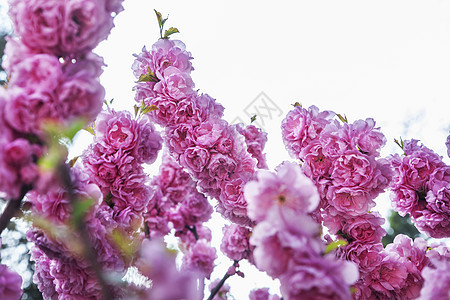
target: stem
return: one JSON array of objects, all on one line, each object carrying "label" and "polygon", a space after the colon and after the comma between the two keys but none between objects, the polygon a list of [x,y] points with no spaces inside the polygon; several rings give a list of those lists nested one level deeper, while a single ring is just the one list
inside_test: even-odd
[{"label": "stem", "polygon": [[[85,224],[83,219],[75,224],[77,230],[80,235],[82,242],[84,246],[83,248],[85,257],[91,265],[91,268],[95,275],[100,286],[101,286],[103,299],[114,299],[110,291],[110,289],[107,285],[102,273],[101,267],[98,262],[97,257],[90,239],[88,231]],[[64,163],[61,163],[58,168],[61,180],[66,189],[68,193],[69,200],[73,208],[78,200],[74,192],[74,189],[70,174],[70,170],[69,166]]]},{"label": "stem", "polygon": [[228,271],[222,278],[220,282],[211,290],[211,293],[207,299],[208,300],[212,300],[214,297],[219,291],[227,279],[233,275],[228,274]]},{"label": "stem", "polygon": [[191,227],[186,225],[186,228],[191,232],[192,232],[197,242],[199,239],[198,234],[196,228],[196,226],[194,225]]},{"label": "stem", "polygon": [[20,195],[18,198],[9,200],[1,216],[0,217],[0,235],[7,226],[10,221],[11,217],[12,219],[20,209],[22,202],[23,199],[27,193],[31,190],[31,186],[29,185],[24,185],[26,186],[22,186]]},{"label": "stem", "polygon": [[[218,284],[212,289],[210,294],[207,300],[212,300],[214,297],[219,291],[227,279],[233,275],[235,274],[229,274],[228,271],[227,271],[222,278]],[[232,265],[236,267],[238,265],[238,261],[234,261]]]}]

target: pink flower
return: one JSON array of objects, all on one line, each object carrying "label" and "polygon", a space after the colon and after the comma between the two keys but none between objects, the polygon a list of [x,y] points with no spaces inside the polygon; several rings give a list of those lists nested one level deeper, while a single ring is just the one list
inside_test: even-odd
[{"label": "pink flower", "polygon": [[10,126],[19,132],[28,133],[33,133],[37,135],[42,135],[42,125],[44,121],[52,120],[58,120],[60,116],[55,109],[57,101],[55,94],[51,91],[33,92],[29,90],[12,86],[7,92],[10,98],[5,108],[8,112],[5,117]]},{"label": "pink flower", "polygon": [[269,300],[270,294],[269,292],[269,288],[262,288],[260,289],[255,289],[251,290],[249,296],[249,300]]},{"label": "pink flower", "polygon": [[364,192],[359,189],[355,188],[339,188],[332,186],[328,189],[326,196],[329,204],[341,213],[345,213],[352,216],[357,216],[362,214],[368,211],[375,206],[375,202],[372,200],[367,198],[367,196]]},{"label": "pink flower", "polygon": [[62,82],[62,65],[58,59],[58,58],[53,55],[44,54],[28,55],[12,67],[11,75],[11,79],[8,84],[8,86],[25,88],[31,92],[32,91],[52,93]]},{"label": "pink flower", "polygon": [[223,235],[222,242],[220,248],[225,255],[232,260],[238,261],[242,259],[249,258],[251,259],[252,247],[250,246],[249,239],[252,232],[246,227],[241,226],[234,224],[223,227]]},{"label": "pink flower", "polygon": [[193,129],[192,125],[185,124],[181,124],[166,131],[166,137],[168,148],[169,146],[169,151],[179,154],[183,153],[187,148],[195,146],[194,141],[193,133]]},{"label": "pink flower", "polygon": [[214,268],[214,261],[217,257],[215,248],[211,247],[205,240],[199,240],[196,244],[192,245],[189,249],[185,254],[183,258],[183,262],[182,269],[187,270],[198,272],[208,279],[209,279],[212,272]]},{"label": "pink flower", "polygon": [[366,274],[371,272],[380,265],[384,257],[383,253],[384,249],[382,243],[362,243],[358,241],[353,241],[346,246],[340,247],[337,252],[342,252],[337,256],[353,262],[357,264],[361,273],[361,278],[363,278]]},{"label": "pink flower", "polygon": [[371,272],[367,273],[365,277],[363,277],[359,283],[363,286],[362,299],[367,299],[371,294],[378,295],[378,298],[395,299],[396,292],[402,288],[408,275],[406,267],[403,265],[397,257],[389,255],[383,255],[383,259]]},{"label": "pink flower", "polygon": [[154,125],[150,122],[148,117],[145,115],[138,121],[139,135],[139,144],[135,147],[133,155],[136,157],[139,162],[144,163],[150,164],[154,162],[157,158],[158,154],[162,147],[162,139],[159,133],[155,129]]},{"label": "pink flower", "polygon": [[292,261],[307,257],[316,256],[323,251],[323,245],[321,241],[315,238],[319,235],[319,225],[312,218],[305,214],[297,213],[294,211],[285,211],[272,209],[265,220],[257,224],[254,228],[250,241],[251,245],[255,246],[253,253],[255,264],[259,270],[267,272],[267,274],[275,278],[280,276],[287,271]]},{"label": "pink flower", "polygon": [[66,118],[83,117],[90,121],[94,120],[101,109],[104,100],[105,92],[97,77],[102,73],[101,67],[104,63],[96,57],[92,55],[89,59],[82,60],[74,64],[68,64],[65,68],[65,73],[62,83],[57,87],[56,92],[58,96],[58,108],[62,118]]},{"label": "pink flower", "polygon": [[291,299],[350,299],[350,285],[354,283],[358,278],[358,271],[356,265],[350,262],[337,260],[330,256],[324,257],[318,256],[304,259],[293,266],[285,273],[280,277],[281,289],[282,298]]},{"label": "pink flower", "polygon": [[323,129],[331,120],[335,114],[330,111],[319,112],[319,108],[312,106],[307,109],[297,106],[287,114],[286,118],[282,122],[281,128],[283,140],[287,149],[293,158],[297,158],[303,148],[307,146],[311,141],[317,139]]},{"label": "pink flower", "polygon": [[191,147],[186,149],[184,153],[180,157],[180,162],[186,166],[190,172],[194,173],[198,173],[202,172],[204,168],[208,165],[210,158],[210,154],[207,149],[203,148],[199,146],[194,146],[196,147]]},{"label": "pink flower", "polygon": [[386,233],[384,229],[381,226],[385,221],[378,212],[371,212],[346,220],[342,228],[342,232],[352,239],[358,241],[362,243],[380,243],[382,238]]},{"label": "pink flower", "polygon": [[424,280],[424,285],[420,293],[419,300],[444,300],[450,298],[450,272],[447,270],[450,270],[450,260],[448,257],[433,261],[434,267],[428,266],[424,268],[422,273]]},{"label": "pink flower", "polygon": [[174,121],[176,124],[183,123],[196,124],[201,124],[209,119],[214,119],[222,117],[224,109],[223,106],[218,103],[212,98],[206,94],[199,95],[193,95],[187,98],[180,101],[177,105],[177,110],[174,116]]},{"label": "pink flower", "polygon": [[218,153],[211,155],[211,157],[207,169],[210,178],[215,178],[218,180],[229,180],[231,176],[235,171],[237,167],[237,163],[232,157],[219,153]]},{"label": "pink flower", "polygon": [[261,169],[266,169],[268,168],[265,157],[265,154],[262,152],[267,141],[267,133],[256,127],[252,125],[250,125],[244,128],[242,124],[238,124],[236,127],[237,131],[245,137],[247,148],[248,153],[258,161],[257,167]]},{"label": "pink flower", "polygon": [[111,111],[110,113],[104,112],[100,113],[95,123],[96,134],[95,139],[100,142],[106,147],[112,147],[116,149],[129,150],[137,146],[139,135],[137,122],[133,120],[131,114],[126,111]]},{"label": "pink flower", "polygon": [[10,3],[10,14],[14,24],[15,31],[29,47],[50,51],[58,48],[60,41],[61,26],[64,21],[65,2],[57,0],[49,1],[31,0],[33,1],[15,0]]},{"label": "pink flower", "polygon": [[43,295],[47,299],[54,299],[57,295],[55,289],[54,277],[50,273],[52,261],[45,255],[42,251],[35,247],[33,247],[30,252],[31,252],[31,260],[35,262],[35,270],[33,276],[33,280],[37,285],[39,290]]},{"label": "pink flower", "polygon": [[245,198],[248,203],[248,213],[249,217],[258,222],[264,220],[267,214],[272,207],[278,207],[283,210],[289,210],[301,213],[305,213],[313,211],[317,206],[319,202],[319,196],[316,188],[310,179],[303,174],[300,167],[294,163],[284,163],[278,170],[277,174],[263,170],[257,171],[257,181],[253,181],[246,184],[244,191]]},{"label": "pink flower", "polygon": [[200,223],[205,222],[209,220],[213,211],[212,207],[209,203],[207,198],[202,194],[197,192],[193,192],[184,199],[181,204],[180,210],[182,214],[187,225],[191,226]]},{"label": "pink flower", "polygon": [[424,232],[431,237],[437,238],[450,237],[450,220],[448,214],[435,212],[428,209],[423,209],[414,211],[411,216],[413,221],[415,225],[419,231]]},{"label": "pink flower", "polygon": [[6,265],[0,264],[0,299],[20,299],[23,292],[21,288],[22,283],[22,279],[20,275],[15,272],[11,271]]},{"label": "pink flower", "polygon": [[417,238],[413,241],[408,237],[402,234],[398,234],[395,238],[393,243],[386,246],[386,251],[390,253],[395,253],[400,256],[400,260],[406,267],[408,274],[404,285],[399,293],[409,299],[415,299],[419,297],[421,288],[422,288],[424,280],[421,274],[422,269],[429,264],[429,260],[426,255],[427,249],[427,244],[425,240],[421,238]]},{"label": "pink flower", "polygon": [[450,166],[444,166],[437,169],[430,175],[430,179],[428,183],[430,190],[427,194],[426,199],[428,208],[436,212],[446,214],[450,217]]},{"label": "pink flower", "polygon": [[362,154],[356,150],[350,150],[345,152],[342,156],[334,160],[331,173],[332,184],[337,187],[346,187],[350,188],[354,187],[361,191],[363,191],[372,197],[376,196],[378,194],[373,190],[379,190],[387,185],[387,179],[383,177],[376,162],[372,157]]},{"label": "pink flower", "polygon": [[113,26],[113,19],[110,13],[104,8],[107,8],[97,1],[93,0],[70,0],[66,2],[65,11],[65,15],[61,30],[60,47],[63,53],[72,53],[85,52],[91,50],[96,47],[98,43],[106,38]]},{"label": "pink flower", "polygon": [[154,89],[157,94],[162,94],[176,101],[179,101],[188,97],[194,94],[194,84],[189,74],[182,72],[175,67],[169,65],[163,72],[161,80],[155,84]]},{"label": "pink flower", "polygon": [[351,124],[345,122],[342,128],[342,137],[348,142],[351,149],[356,149],[360,151],[365,154],[372,156],[378,156],[380,149],[386,144],[386,139],[382,133],[380,132],[380,128],[375,128],[375,122],[372,118],[368,118],[365,120],[358,120]]}]

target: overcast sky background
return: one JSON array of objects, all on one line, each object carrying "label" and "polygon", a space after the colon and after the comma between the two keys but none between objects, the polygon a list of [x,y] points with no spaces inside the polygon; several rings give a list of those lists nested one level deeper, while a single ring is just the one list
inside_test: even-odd
[{"label": "overcast sky background", "polygon": [[[316,105],[322,110],[330,110],[347,115],[349,121],[373,117],[388,140],[383,155],[399,151],[392,139],[401,137],[405,139],[417,138],[443,156],[445,161],[449,163],[444,142],[450,130],[450,1],[440,0],[416,1],[412,0],[350,1],[236,1],[195,1],[175,0],[167,1],[125,0],[125,10],[118,15],[111,36],[97,48],[96,52],[104,57],[107,67],[101,79],[107,91],[107,99],[115,98],[114,108],[132,110],[134,95],[132,89],[135,80],[130,67],[133,61],[132,53],[139,53],[145,44],[148,49],[160,37],[153,8],[170,17],[165,26],[175,26],[181,31],[172,37],[182,40],[194,57],[193,63],[195,70],[192,75],[197,88],[217,99],[225,108],[225,117],[230,123],[238,117],[248,123],[249,119],[243,110],[262,92],[282,110],[282,115],[264,119],[264,129],[269,133],[266,151],[270,169],[289,158],[282,142],[279,128],[281,121],[297,100],[305,107]],[[239,287],[231,291],[237,299],[246,299],[249,289],[265,286],[251,275],[252,279],[230,278],[230,284],[240,282]],[[221,277],[229,265],[226,261],[212,277]],[[384,196],[382,209],[386,209],[388,204]]]}]

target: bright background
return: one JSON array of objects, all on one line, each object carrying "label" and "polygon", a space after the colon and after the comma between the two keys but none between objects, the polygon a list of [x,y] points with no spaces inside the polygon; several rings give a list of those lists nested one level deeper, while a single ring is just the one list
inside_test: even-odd
[{"label": "bright background", "polygon": [[[95,51],[103,56],[107,65],[101,79],[107,91],[107,99],[115,98],[114,109],[131,109],[135,103],[132,89],[135,80],[130,67],[133,61],[132,53],[139,53],[145,44],[148,49],[160,37],[153,8],[170,17],[165,26],[175,26],[181,31],[172,37],[182,40],[193,55],[195,70],[192,75],[197,89],[214,97],[225,107],[225,118],[230,122],[238,118],[248,123],[249,119],[243,111],[262,91],[283,111],[283,115],[265,119],[264,129],[268,132],[267,157],[271,169],[289,157],[282,143],[279,127],[281,120],[298,100],[305,108],[315,104],[322,110],[330,110],[347,115],[350,122],[357,119],[374,118],[388,139],[383,155],[400,151],[393,142],[393,138],[418,139],[450,161],[446,154],[445,141],[450,129],[450,1],[440,0],[416,1],[412,0],[348,1],[244,1],[240,0],[214,1],[210,0],[198,1],[173,0],[169,1],[125,0],[125,10],[117,16],[114,28],[108,40],[102,43]],[[235,277],[228,279],[235,299],[246,299],[249,291],[254,288],[267,286],[269,281],[263,281],[258,273],[245,269],[246,279]],[[212,279],[221,277],[231,263],[221,258]],[[389,206],[389,195],[382,195],[379,201],[381,211],[386,212]],[[79,136],[79,146],[73,153],[79,152],[89,140],[88,134]],[[215,217],[211,224],[219,233],[224,221]],[[156,163],[149,172],[156,175],[158,167]]]}]

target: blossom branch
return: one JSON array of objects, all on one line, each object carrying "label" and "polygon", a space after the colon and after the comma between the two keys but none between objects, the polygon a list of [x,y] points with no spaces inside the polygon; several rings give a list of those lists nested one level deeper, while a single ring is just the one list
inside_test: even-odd
[{"label": "blossom branch", "polygon": [[31,186],[27,185],[24,185],[21,190],[21,194],[18,198],[9,200],[1,216],[0,217],[0,235],[7,226],[10,221],[11,218],[14,217],[19,210],[23,199],[27,193],[31,190]]},{"label": "blossom branch", "polygon": [[236,272],[236,268],[239,266],[239,262],[235,260],[233,263],[233,264],[229,269],[224,275],[217,285],[212,289],[210,294],[207,300],[212,300],[222,287],[227,279],[237,273],[239,274],[240,271]]},{"label": "blossom branch", "polygon": [[[102,273],[101,268],[98,262],[96,254],[93,250],[93,246],[89,237],[89,234],[85,225],[83,218],[74,224],[79,234],[80,234],[81,240],[84,246],[83,248],[85,257],[89,262],[91,264],[91,268],[95,275],[100,286],[101,286],[103,299],[114,299],[107,285]],[[73,182],[72,182],[70,174],[70,169],[68,165],[64,163],[60,163],[58,170],[61,180],[63,184],[67,191],[69,200],[73,208],[78,200],[74,192]]]},{"label": "blossom branch", "polygon": [[186,227],[194,236],[196,241],[200,240],[199,239],[199,238],[196,227],[194,224],[191,228],[191,226],[186,226]]}]

